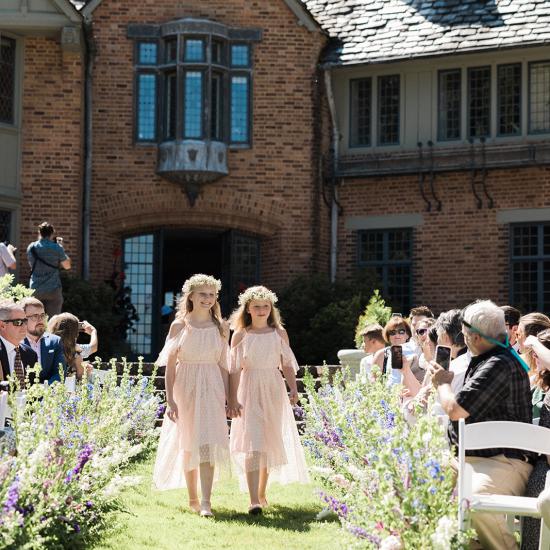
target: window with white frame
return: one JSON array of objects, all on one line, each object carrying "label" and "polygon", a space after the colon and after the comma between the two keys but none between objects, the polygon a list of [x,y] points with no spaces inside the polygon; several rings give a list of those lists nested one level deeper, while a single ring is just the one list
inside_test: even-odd
[{"label": "window with white frame", "polygon": [[550,61],[534,62],[529,64],[529,132],[533,134],[550,132]]},{"label": "window with white frame", "polygon": [[371,146],[372,116],[372,78],[363,78],[361,79],[355,79],[351,81],[350,99],[351,103],[351,111],[353,114],[350,121],[350,128],[351,132],[350,139],[352,146]]},{"label": "window with white frame", "polygon": [[497,65],[497,134],[500,136],[514,136],[521,135],[521,78],[522,68],[521,63],[516,63],[512,64]]},{"label": "window with white frame", "polygon": [[468,138],[474,138],[489,137],[491,133],[491,66],[485,66],[483,67],[473,67],[468,69],[468,113],[467,117],[468,123]]},{"label": "window with white frame", "polygon": [[438,94],[438,111],[439,115],[438,124],[438,140],[444,141],[460,139],[461,135],[461,88],[462,82],[460,69],[454,69],[439,71]]}]

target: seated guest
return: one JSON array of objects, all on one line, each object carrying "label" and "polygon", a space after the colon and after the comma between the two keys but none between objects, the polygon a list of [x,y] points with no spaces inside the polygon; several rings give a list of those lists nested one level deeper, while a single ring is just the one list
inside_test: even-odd
[{"label": "seated guest", "polygon": [[[27,369],[34,366],[38,360],[36,353],[28,346],[22,342],[26,334],[26,327],[27,321],[24,310],[21,306],[8,300],[0,302],[0,361],[1,365],[0,374],[0,381],[7,381],[9,375],[14,374],[17,378],[21,389],[26,389],[26,379]],[[34,381],[32,376],[28,376],[31,384]]]},{"label": "seated guest", "polygon": [[516,351],[519,351],[519,345],[517,341],[517,334],[519,323],[521,316],[520,312],[515,308],[506,304],[505,306],[501,306],[501,308],[504,312],[505,316],[505,320],[509,342]]},{"label": "seated guest", "polygon": [[360,372],[362,376],[369,376],[370,374],[374,356],[376,352],[385,348],[385,343],[383,335],[383,327],[377,323],[373,323],[366,326],[361,333],[363,340],[363,349],[368,355],[361,360],[360,367]]},{"label": "seated guest", "polygon": [[49,384],[60,380],[60,364],[64,373],[66,370],[66,363],[63,351],[63,347],[59,337],[46,332],[46,326],[45,322],[46,316],[42,302],[33,297],[26,297],[18,303],[24,309],[27,322],[24,343],[33,349],[37,355],[41,368],[39,379],[41,383],[47,380]]},{"label": "seated guest", "polygon": [[541,332],[550,328],[550,318],[541,313],[535,312],[522,316],[519,321],[517,333],[517,343],[522,356],[530,368],[530,377],[532,392],[532,402],[534,418],[538,418],[544,399],[545,393],[541,387],[536,383],[537,378],[536,365],[534,359],[531,354],[531,348],[524,345],[526,340],[530,335],[535,337]]},{"label": "seated guest", "polygon": [[383,337],[385,341],[389,346],[376,352],[373,359],[373,363],[379,366],[382,370],[383,375],[387,375],[388,382],[391,384],[397,384],[401,383],[402,369],[393,369],[391,363],[391,346],[398,345],[402,346],[404,364],[408,364],[407,359],[411,362],[411,369],[415,374],[420,370],[418,366],[418,356],[415,352],[415,348],[406,345],[411,338],[412,332],[408,322],[401,315],[393,315],[383,329]]},{"label": "seated guest", "polygon": [[77,349],[77,340],[79,332],[79,321],[77,317],[69,313],[61,313],[51,318],[48,324],[48,331],[60,338],[63,348],[65,361],[67,365],[67,375],[76,374],[76,380],[82,380],[84,373],[84,367],[81,356]]},{"label": "seated guest", "polygon": [[[539,425],[550,429],[550,394],[548,390],[550,386],[550,357],[550,329],[539,332],[534,343],[535,337],[529,336],[524,342],[524,347],[532,347],[532,355],[537,366],[536,384],[542,389],[545,396],[541,405]],[[526,496],[531,497],[538,497],[545,487],[546,475],[550,469],[549,462],[550,457],[540,456],[537,460],[527,483]],[[521,550],[535,550],[539,548],[539,541],[541,520],[529,517],[524,517],[522,527]]]},{"label": "seated guest", "polygon": [[[531,423],[532,415],[529,376],[518,358],[505,346],[506,332],[504,313],[497,305],[488,300],[473,303],[464,310],[462,328],[466,344],[472,356],[465,376],[463,388],[455,394],[452,389],[453,372],[445,370],[433,362],[430,369],[433,384],[437,391],[443,409],[451,421],[449,425],[449,437],[452,445],[458,445],[458,419],[465,419],[467,424],[489,421],[507,421]],[[466,461],[472,468],[472,486],[474,494],[501,494],[519,496],[523,495],[532,466],[533,458],[532,453],[514,449],[503,448],[466,451]],[[472,515],[472,523],[483,548],[497,550],[517,549],[517,544],[514,535],[510,532],[504,515],[479,513]]]}]

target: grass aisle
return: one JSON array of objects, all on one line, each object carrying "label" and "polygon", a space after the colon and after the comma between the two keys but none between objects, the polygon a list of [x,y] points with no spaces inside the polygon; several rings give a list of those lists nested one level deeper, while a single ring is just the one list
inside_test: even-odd
[{"label": "grass aisle", "polygon": [[131,474],[141,476],[143,481],[139,485],[125,489],[121,494],[121,501],[126,512],[116,512],[108,522],[112,526],[91,546],[95,550],[130,550],[151,549],[158,550],[246,548],[277,550],[314,550],[346,548],[349,542],[335,517],[319,522],[314,519],[321,507],[313,485],[280,486],[274,483],[267,494],[271,505],[262,517],[251,517],[246,513],[248,504],[247,495],[239,491],[237,481],[233,479],[221,482],[214,487],[213,502],[214,520],[202,518],[190,512],[184,505],[187,501],[187,494],[185,490],[158,492],[151,487],[151,474],[154,457],[149,458],[135,465]]}]

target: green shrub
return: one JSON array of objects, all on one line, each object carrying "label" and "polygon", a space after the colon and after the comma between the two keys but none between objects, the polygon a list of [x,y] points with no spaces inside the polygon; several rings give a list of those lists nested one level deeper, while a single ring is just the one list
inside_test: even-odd
[{"label": "green shrub", "polygon": [[355,332],[355,345],[360,349],[363,343],[361,333],[364,328],[369,324],[377,323],[383,326],[389,321],[392,311],[391,307],[385,305],[385,301],[380,294],[378,289],[376,289],[370,299],[363,313],[359,318]]},{"label": "green shrub", "polygon": [[356,322],[375,286],[374,277],[368,272],[364,272],[352,281],[331,283],[326,275],[301,276],[294,280],[280,295],[279,303],[286,329],[289,333],[292,347],[300,364],[321,364],[325,361],[334,364],[338,362],[337,355],[338,350],[353,347]]},{"label": "green shrub", "polygon": [[17,302],[18,301],[25,297],[30,296],[34,293],[34,291],[21,284],[14,285],[14,276],[10,273],[0,277],[0,299],[10,299]]}]

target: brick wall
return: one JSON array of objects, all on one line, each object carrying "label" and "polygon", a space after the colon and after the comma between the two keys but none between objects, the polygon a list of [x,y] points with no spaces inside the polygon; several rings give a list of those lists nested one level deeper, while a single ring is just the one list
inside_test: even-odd
[{"label": "brick wall", "polygon": [[26,254],[26,246],[36,238],[38,224],[46,220],[53,224],[59,235],[64,237],[65,248],[72,260],[74,273],[79,273],[81,248],[81,224],[83,101],[83,68],[79,54],[63,52],[58,41],[51,39],[34,37],[25,39],[24,58],[24,73],[22,91],[22,135],[21,186],[22,194],[20,235],[17,255],[21,281],[28,282],[29,269]]},{"label": "brick wall", "polygon": [[[328,263],[327,239],[322,237],[322,224],[327,221],[320,193],[318,162],[320,150],[314,136],[312,118],[316,109],[317,62],[324,40],[322,34],[309,32],[298,24],[295,17],[282,0],[270,1],[221,0],[205,2],[158,0],[143,0],[139,3],[116,0],[104,0],[94,13],[94,34],[98,49],[94,73],[94,103],[93,114],[94,136],[92,238],[92,274],[95,279],[104,279],[110,273],[110,253],[104,253],[119,243],[122,236],[166,226],[238,229],[262,236],[262,281],[278,289],[297,274],[314,270]],[[133,42],[125,37],[128,23],[161,23],[184,17],[202,17],[237,27],[262,28],[263,40],[254,46],[253,86],[253,148],[245,150],[232,150],[229,154],[229,176],[206,186],[193,208],[179,186],[155,175],[157,147],[133,144]]]},{"label": "brick wall", "polygon": [[487,179],[487,188],[495,203],[494,209],[478,208],[472,192],[469,172],[457,172],[438,175],[435,184],[436,193],[442,202],[442,211],[427,212],[419,190],[417,176],[405,176],[346,180],[339,193],[344,212],[339,225],[339,277],[350,277],[355,269],[356,259],[356,233],[345,229],[345,216],[382,215],[417,212],[423,215],[424,223],[414,230],[414,264],[413,303],[428,304],[438,311],[463,306],[477,298],[490,298],[501,304],[509,302],[509,249],[508,226],[497,224],[496,215],[499,210],[514,208],[537,208],[550,206],[550,168],[531,167],[489,171]]}]

